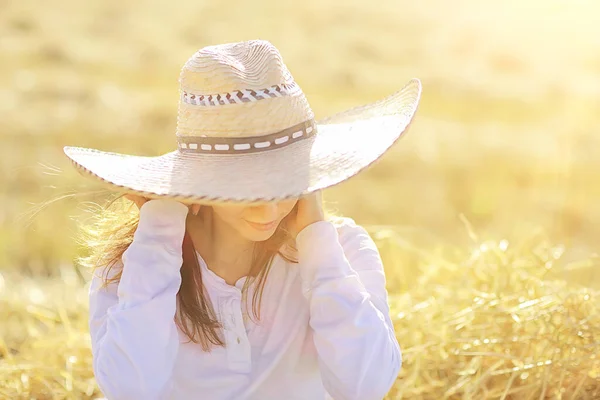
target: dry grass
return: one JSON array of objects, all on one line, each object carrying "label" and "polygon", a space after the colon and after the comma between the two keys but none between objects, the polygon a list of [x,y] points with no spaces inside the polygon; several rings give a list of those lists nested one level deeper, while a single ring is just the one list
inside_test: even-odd
[{"label": "dry grass", "polygon": [[[570,284],[559,278],[561,271],[577,269],[579,264],[563,262],[564,247],[550,245],[543,237],[533,236],[519,243],[497,242],[475,242],[470,251],[446,247],[418,248],[406,242],[400,232],[389,229],[373,229],[373,235],[379,244],[388,270],[391,308],[397,336],[403,347],[404,367],[388,398],[432,399],[451,398],[482,399],[560,398],[569,399],[592,399],[600,397],[600,359],[597,354],[600,343],[600,292]],[[87,292],[72,269],[61,269],[61,279],[10,278],[6,284],[15,288],[9,291],[5,287],[0,298],[0,318],[7,323],[0,331],[0,398],[78,398],[100,396],[93,379],[87,331]],[[412,269],[396,267],[396,262]]]},{"label": "dry grass", "polygon": [[141,0],[131,2],[58,0],[47,6],[31,0],[0,0],[0,184],[0,283],[0,398],[77,398],[98,396],[90,368],[85,289],[70,262],[79,251],[73,242],[74,224],[70,218],[82,215],[78,201],[101,201],[102,192],[55,202],[30,221],[31,205],[73,191],[94,190],[72,170],[61,153],[62,145],[77,145],[155,155],[173,149],[178,73],[182,62],[196,49],[207,44],[254,38],[268,38],[278,46],[319,117],[386,95],[415,75],[425,84],[422,104],[410,134],[373,168],[325,194],[344,213],[372,227],[385,258],[394,317],[406,364],[390,398],[600,398],[599,335],[598,261],[595,253],[600,235],[600,139],[593,131],[600,123],[600,28],[596,27],[600,6],[586,0],[504,1],[493,6],[471,0],[417,2],[384,0],[378,2],[306,0],[300,3],[265,0],[224,5],[217,2],[185,1],[177,3]]}]

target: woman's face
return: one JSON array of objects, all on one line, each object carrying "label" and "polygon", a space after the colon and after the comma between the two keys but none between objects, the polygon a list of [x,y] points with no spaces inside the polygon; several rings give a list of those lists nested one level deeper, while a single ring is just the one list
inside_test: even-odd
[{"label": "woman's face", "polygon": [[216,205],[212,206],[215,216],[223,222],[227,224],[238,232],[242,237],[255,242],[268,240],[271,237],[281,222],[292,210],[297,203],[297,199],[291,199],[275,203],[263,204],[254,206],[240,205]]}]

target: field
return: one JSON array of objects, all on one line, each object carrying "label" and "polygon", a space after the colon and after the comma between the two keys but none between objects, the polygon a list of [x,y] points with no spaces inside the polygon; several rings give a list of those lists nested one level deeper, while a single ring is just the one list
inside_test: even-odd
[{"label": "field", "polygon": [[[367,226],[380,246],[386,266],[392,311],[405,360],[403,371],[388,398],[532,398],[600,398],[600,278],[598,252],[600,233],[600,64],[600,5],[588,0],[507,1],[492,3],[470,0],[414,2],[405,0],[355,1],[320,0],[232,2],[135,0],[131,2],[58,0],[43,4],[30,0],[0,0],[0,230],[0,398],[95,398],[101,396],[93,380],[87,332],[87,273],[71,261],[82,251],[76,244],[76,222],[86,217],[87,203],[104,201],[108,194],[77,175],[61,152],[65,144],[138,154],[159,154],[173,150],[179,69],[200,46],[256,38],[268,39],[278,47],[318,117],[378,99],[398,89],[413,76],[422,79],[424,90],[421,105],[410,131],[375,167],[324,193],[329,206]],[[65,197],[44,207],[38,205],[58,197]]]}]

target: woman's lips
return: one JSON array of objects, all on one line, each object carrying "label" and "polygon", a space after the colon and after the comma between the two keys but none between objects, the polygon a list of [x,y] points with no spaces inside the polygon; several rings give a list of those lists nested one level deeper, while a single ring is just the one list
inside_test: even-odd
[{"label": "woman's lips", "polygon": [[277,221],[273,221],[269,223],[264,224],[262,223],[257,223],[245,220],[251,227],[257,230],[264,231],[268,231],[276,227],[276,225]]}]

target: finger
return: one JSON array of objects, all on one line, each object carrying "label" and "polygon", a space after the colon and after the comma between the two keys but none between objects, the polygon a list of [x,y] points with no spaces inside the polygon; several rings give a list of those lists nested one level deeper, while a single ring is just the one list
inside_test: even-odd
[{"label": "finger", "polygon": [[128,194],[124,196],[125,198],[133,203],[137,206],[138,205],[138,201],[135,195]]},{"label": "finger", "polygon": [[200,204],[194,204],[191,206],[191,210],[193,214],[193,215],[197,215],[201,206]]},{"label": "finger", "polygon": [[138,208],[139,209],[141,209],[142,205],[147,201],[147,199],[143,197],[131,194],[127,194],[129,195],[125,195],[124,197],[133,202]]}]

